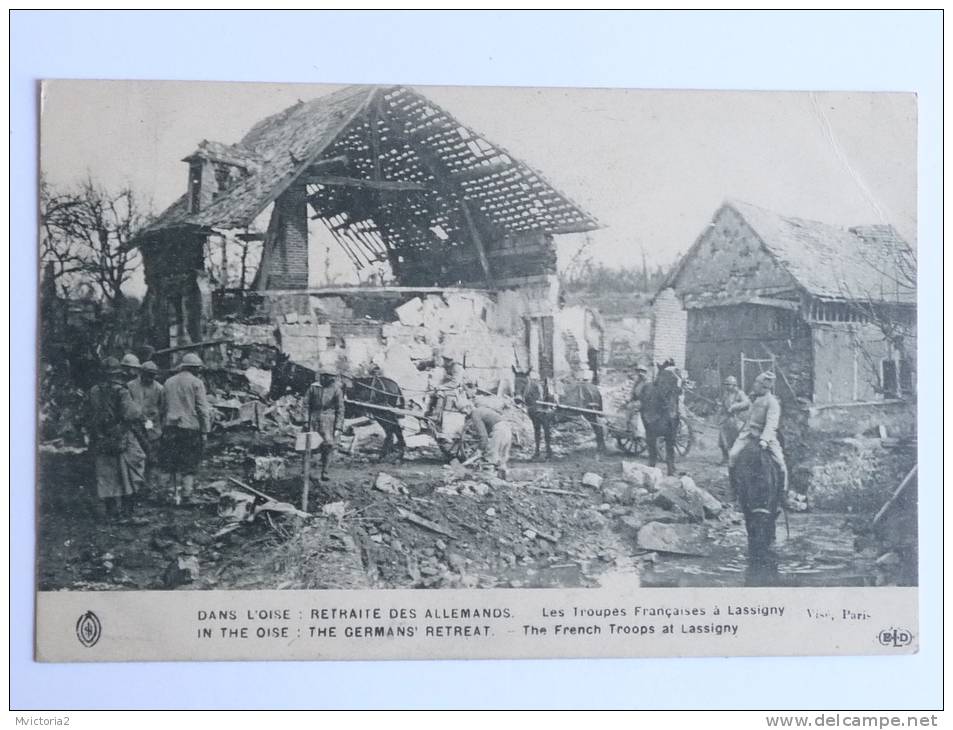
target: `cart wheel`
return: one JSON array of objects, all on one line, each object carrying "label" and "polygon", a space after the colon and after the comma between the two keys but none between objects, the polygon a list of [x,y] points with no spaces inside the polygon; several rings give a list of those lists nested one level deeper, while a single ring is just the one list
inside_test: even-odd
[{"label": "cart wheel", "polygon": [[630,455],[640,455],[645,449],[645,440],[629,434],[623,436],[621,435],[616,437],[617,447],[623,452]]},{"label": "cart wheel", "polygon": [[693,445],[694,437],[693,429],[689,421],[683,417],[679,417],[678,427],[676,432],[675,447],[676,453],[682,457],[688,455]]},{"label": "cart wheel", "polygon": [[448,463],[455,459],[462,463],[471,458],[478,449],[478,437],[472,430],[472,426],[468,423],[466,427],[456,439],[452,440],[438,440],[437,442],[444,457]]}]

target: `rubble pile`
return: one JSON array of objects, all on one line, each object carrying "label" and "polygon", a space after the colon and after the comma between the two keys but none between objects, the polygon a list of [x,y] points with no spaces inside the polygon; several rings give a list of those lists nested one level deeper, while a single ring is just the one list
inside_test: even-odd
[{"label": "rubble pile", "polygon": [[[335,550],[356,550],[368,585],[395,587],[491,587],[543,586],[552,581],[578,585],[596,585],[604,572],[632,571],[632,554],[651,563],[659,552],[675,555],[707,555],[710,527],[741,521],[739,515],[686,477],[664,478],[659,470],[629,461],[603,475],[591,471],[572,476],[560,475],[554,467],[521,465],[513,468],[507,482],[487,472],[453,463],[439,472],[407,471],[398,476],[380,470],[369,482],[347,481],[328,489],[318,521],[340,533]],[[277,549],[274,560],[290,567],[281,576],[287,587],[308,588],[320,583],[312,564],[293,568],[287,553],[317,554],[316,541],[326,539],[314,526]]]}]

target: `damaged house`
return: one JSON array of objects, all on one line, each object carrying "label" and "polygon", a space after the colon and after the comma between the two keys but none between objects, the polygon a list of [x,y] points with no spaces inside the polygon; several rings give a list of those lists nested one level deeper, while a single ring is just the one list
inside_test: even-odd
[{"label": "damaged house", "polygon": [[916,266],[913,250],[890,225],[863,225],[847,228],[779,215],[743,202],[729,202],[722,206],[660,290],[655,300],[655,357],[673,356],[699,388],[715,392],[726,375],[735,375],[748,391],[756,374],[771,367],[778,375],[776,390],[781,400],[805,406],[812,427],[858,433],[868,425],[895,421],[903,431],[912,431],[916,380]]},{"label": "damaged house", "polygon": [[[187,191],[138,235],[148,291],[144,303],[148,342],[158,349],[216,338],[270,340],[301,364],[358,372],[391,356],[402,361],[432,358],[435,351],[450,348],[480,379],[492,380],[514,365],[555,377],[584,374],[586,356],[567,351],[575,337],[561,337],[554,235],[594,230],[599,224],[534,170],[471,130],[411,88],[355,86],[293,106],[259,122],[236,145],[205,141],[187,158]],[[371,273],[359,287],[309,287],[309,220],[322,224],[358,270]],[[229,278],[235,243],[242,252],[237,284]],[[400,344],[401,354],[383,351]]]}]

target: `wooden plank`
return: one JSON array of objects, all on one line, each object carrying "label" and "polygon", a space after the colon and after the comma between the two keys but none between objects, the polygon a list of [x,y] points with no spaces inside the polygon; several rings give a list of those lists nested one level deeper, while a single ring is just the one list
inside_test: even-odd
[{"label": "wooden plank", "polygon": [[[277,504],[287,504],[286,502],[277,499],[248,485],[234,477],[228,477],[228,480],[243,489],[269,502],[273,502]],[[313,515],[302,510],[301,512],[300,510],[301,516],[312,517]]]},{"label": "wooden plank", "polygon": [[871,528],[876,527],[886,514],[912,482],[917,473],[918,465],[914,465],[890,498],[878,512],[871,524]]},{"label": "wooden plank", "polygon": [[198,349],[223,344],[228,344],[233,342],[233,339],[217,339],[213,340],[205,341],[156,350],[152,355],[160,355],[180,351]]},{"label": "wooden plank", "polygon": [[363,402],[345,398],[345,403],[368,409],[382,411],[404,416],[410,416],[421,419],[426,418],[426,414],[423,412]]},{"label": "wooden plank", "polygon": [[555,402],[537,400],[535,404],[562,410],[605,417],[609,414],[602,411],[560,404]]},{"label": "wooden plank", "polygon": [[397,510],[399,516],[407,521],[431,531],[448,537],[452,539],[456,539],[456,535],[450,531],[446,530],[439,525],[408,510],[399,507]]},{"label": "wooden plank", "polygon": [[277,202],[273,208],[264,238],[260,263],[251,288],[261,291],[266,289],[268,284],[268,273],[273,255],[273,250],[276,242],[279,226],[280,215]]},{"label": "wooden plank", "polygon": [[421,184],[410,181],[392,180],[376,180],[330,175],[309,175],[304,177],[303,181],[308,183],[329,186],[347,186],[373,190],[392,191],[425,191],[429,189]]},{"label": "wooden plank", "polygon": [[326,168],[338,165],[347,165],[349,161],[347,155],[339,155],[334,157],[322,160],[319,160],[311,164],[306,171],[306,174],[322,174],[326,169]]},{"label": "wooden plank", "polygon": [[484,244],[472,215],[467,201],[461,198],[460,203],[469,230],[481,264],[488,287],[493,288],[493,279],[488,258]]}]

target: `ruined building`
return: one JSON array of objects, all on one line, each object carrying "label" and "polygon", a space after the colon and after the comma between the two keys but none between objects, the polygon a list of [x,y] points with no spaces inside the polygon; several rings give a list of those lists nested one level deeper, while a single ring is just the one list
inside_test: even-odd
[{"label": "ruined building", "polygon": [[[563,343],[554,334],[559,306],[554,235],[597,229],[597,222],[532,169],[453,118],[450,114],[411,88],[355,86],[293,106],[259,122],[235,145],[203,141],[187,159],[187,191],[139,235],[148,292],[144,302],[151,345],[160,349],[222,333],[216,322],[254,317],[287,327],[279,345],[299,338],[299,359],[357,369],[371,356],[353,350],[359,338],[386,340],[385,325],[399,323],[391,313],[400,308],[420,327],[416,313],[429,297],[443,300],[431,305],[454,309],[449,328],[471,361],[483,345],[506,349],[513,364],[532,365],[545,375],[569,366]],[[357,269],[387,271],[395,286],[309,290],[309,217],[321,221]],[[258,243],[261,257],[246,279],[246,259],[237,288],[227,278],[229,243]],[[479,325],[473,339],[464,342],[469,316]],[[505,358],[498,351],[492,363],[502,368]]]},{"label": "ruined building", "polygon": [[700,387],[715,390],[727,375],[735,375],[748,391],[757,373],[772,367],[778,375],[776,390],[781,400],[807,408],[814,424],[823,427],[825,420],[838,420],[860,433],[866,423],[884,423],[892,411],[913,423],[910,405],[916,390],[916,271],[913,250],[890,225],[870,225],[847,228],[782,216],[742,202],[724,203],[655,297],[655,359],[671,355]]}]

